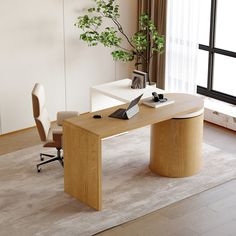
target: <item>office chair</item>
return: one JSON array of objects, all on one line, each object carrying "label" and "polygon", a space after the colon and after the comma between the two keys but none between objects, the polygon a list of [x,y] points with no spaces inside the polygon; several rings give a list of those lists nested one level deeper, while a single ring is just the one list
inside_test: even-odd
[{"label": "office chair", "polygon": [[[53,155],[42,153],[40,153],[40,158],[41,162],[37,166],[37,171],[40,172],[41,170],[40,166],[58,160],[62,166],[64,166],[63,162],[62,147],[62,124],[63,120],[71,117],[78,116],[79,112],[72,111],[57,112],[57,126],[55,127],[51,126],[51,122],[45,105],[45,92],[44,88],[40,83],[36,83],[32,91],[32,96],[33,114],[41,141],[44,143],[43,147],[51,147],[57,149],[57,154]],[[50,157],[50,159],[44,161],[44,157]]]}]

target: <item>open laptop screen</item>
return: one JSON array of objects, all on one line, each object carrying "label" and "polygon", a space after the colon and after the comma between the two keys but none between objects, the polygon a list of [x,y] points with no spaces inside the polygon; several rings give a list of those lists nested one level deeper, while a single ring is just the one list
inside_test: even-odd
[{"label": "open laptop screen", "polygon": [[125,110],[128,110],[133,107],[137,104],[138,104],[138,103],[143,95],[142,93],[141,95],[136,98],[130,102],[130,103],[127,109]]}]

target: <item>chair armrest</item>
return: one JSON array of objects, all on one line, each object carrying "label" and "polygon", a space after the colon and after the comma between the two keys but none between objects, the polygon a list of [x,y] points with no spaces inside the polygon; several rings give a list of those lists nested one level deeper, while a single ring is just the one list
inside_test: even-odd
[{"label": "chair armrest", "polygon": [[53,140],[54,141],[57,143],[61,143],[62,133],[63,135],[62,131],[54,131],[52,132]]},{"label": "chair armrest", "polygon": [[62,126],[63,120],[77,116],[79,116],[79,112],[75,111],[60,111],[62,112],[58,112],[57,115],[57,125]]}]

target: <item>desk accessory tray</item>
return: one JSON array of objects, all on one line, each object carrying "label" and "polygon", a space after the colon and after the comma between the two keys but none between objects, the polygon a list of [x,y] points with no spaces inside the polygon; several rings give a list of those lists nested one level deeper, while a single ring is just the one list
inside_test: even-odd
[{"label": "desk accessory tray", "polygon": [[146,105],[151,107],[156,108],[172,104],[176,101],[173,100],[168,100],[164,102],[160,102],[159,100],[159,102],[155,102],[153,101],[153,97],[148,97],[150,98],[146,98],[142,100],[142,103]]}]

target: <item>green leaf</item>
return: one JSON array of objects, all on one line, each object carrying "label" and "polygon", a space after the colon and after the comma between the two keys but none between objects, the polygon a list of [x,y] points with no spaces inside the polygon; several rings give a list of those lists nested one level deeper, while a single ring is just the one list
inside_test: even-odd
[{"label": "green leaf", "polygon": [[114,51],[111,53],[113,57],[113,59],[117,61],[118,60],[122,61],[123,62],[132,61],[134,59],[134,55],[133,52],[127,52],[123,50],[117,50],[115,51]]},{"label": "green leaf", "polygon": [[[119,60],[125,62],[134,60],[136,58],[146,57],[146,52],[150,50],[151,56],[155,55],[164,51],[165,43],[164,36],[160,35],[154,23],[151,19],[148,14],[144,13],[140,16],[139,21],[140,30],[136,32],[130,39],[124,31],[118,20],[120,16],[120,12],[119,5],[115,3],[115,0],[94,0],[95,6],[87,9],[87,14],[78,17],[75,26],[83,31],[80,35],[80,39],[88,44],[88,46],[97,46],[99,43],[106,47],[115,47],[122,50],[116,50],[112,52],[113,60]],[[109,21],[114,23],[114,27],[103,27],[103,20],[108,17],[111,20]],[[129,50],[123,49],[121,45],[124,40],[128,41],[131,47]],[[139,65],[140,63],[136,64]]]},{"label": "green leaf", "polygon": [[105,31],[101,32],[99,40],[102,44],[106,47],[118,46],[120,44],[122,39],[119,36],[118,38],[117,31],[112,27],[106,27]]},{"label": "green leaf", "polygon": [[94,12],[95,10],[94,6],[93,8],[89,8],[87,11],[90,13]]},{"label": "green leaf", "polygon": [[135,46],[136,50],[140,52],[144,52],[148,48],[149,44],[147,35],[146,31],[139,31],[132,37],[132,41]]}]

